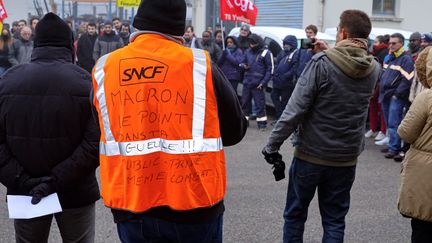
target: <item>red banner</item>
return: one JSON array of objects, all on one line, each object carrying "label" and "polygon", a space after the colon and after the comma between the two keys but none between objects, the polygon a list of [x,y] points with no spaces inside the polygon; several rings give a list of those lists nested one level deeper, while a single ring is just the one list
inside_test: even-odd
[{"label": "red banner", "polygon": [[2,0],[0,0],[0,22],[4,22],[2,21],[8,17],[8,16]]},{"label": "red banner", "polygon": [[243,22],[251,25],[255,25],[257,16],[258,14],[258,10],[254,4],[249,0],[220,0],[220,14],[221,20],[231,21],[236,22]]}]

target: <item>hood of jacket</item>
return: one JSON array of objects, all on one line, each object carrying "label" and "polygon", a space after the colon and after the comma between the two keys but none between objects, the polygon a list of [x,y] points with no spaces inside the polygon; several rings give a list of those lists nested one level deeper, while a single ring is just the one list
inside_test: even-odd
[{"label": "hood of jacket", "polygon": [[283,43],[284,45],[287,44],[291,46],[293,50],[294,49],[298,48],[297,47],[297,39],[296,37],[292,35],[289,35],[287,36],[283,39]]},{"label": "hood of jacket", "polygon": [[427,88],[431,88],[432,86],[432,47],[430,46],[428,47],[427,47],[422,51],[419,54],[415,64],[415,67],[417,74],[418,79],[422,84],[424,86]]},{"label": "hood of jacket", "polygon": [[338,43],[337,43],[336,47],[324,51],[330,60],[346,75],[354,79],[362,79],[367,76],[374,71],[376,63],[373,56],[368,54],[367,50],[364,49],[348,40],[344,40]]},{"label": "hood of jacket", "polygon": [[237,47],[239,47],[239,43],[238,39],[234,36],[227,36],[224,41],[225,45],[226,48],[227,46],[227,40],[230,39],[232,40]]},{"label": "hood of jacket", "polygon": [[252,34],[247,38],[249,39],[249,43],[256,44],[260,45],[258,46],[262,46],[264,45],[264,41],[263,41],[262,37],[257,34]]}]

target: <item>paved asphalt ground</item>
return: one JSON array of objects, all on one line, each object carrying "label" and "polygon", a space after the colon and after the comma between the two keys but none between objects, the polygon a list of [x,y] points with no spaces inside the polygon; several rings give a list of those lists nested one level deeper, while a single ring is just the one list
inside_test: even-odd
[{"label": "paved asphalt ground", "polygon": [[[256,123],[252,122],[245,138],[239,145],[226,149],[228,179],[227,177],[226,210],[224,217],[224,242],[245,242],[282,242],[283,212],[287,187],[287,179],[279,182],[274,181],[270,166],[263,159],[260,152],[265,143],[270,132],[259,132],[256,128]],[[351,194],[351,208],[346,220],[345,242],[359,243],[364,242],[372,243],[409,242],[410,236],[410,221],[399,214],[396,206],[399,181],[400,164],[384,158],[377,147],[369,139],[365,150],[360,157],[357,169],[356,179]],[[96,227],[96,243],[119,242],[110,211],[103,206],[101,201],[98,201]],[[321,242],[322,231],[318,206],[315,198],[310,207],[308,220],[306,226],[304,243],[316,243]],[[5,188],[0,185],[0,243],[14,242],[13,221],[8,219],[8,214],[5,200]],[[286,162],[291,163],[293,147],[287,141],[282,148],[282,153]],[[53,225],[50,236],[50,242],[61,242],[57,227]]]}]

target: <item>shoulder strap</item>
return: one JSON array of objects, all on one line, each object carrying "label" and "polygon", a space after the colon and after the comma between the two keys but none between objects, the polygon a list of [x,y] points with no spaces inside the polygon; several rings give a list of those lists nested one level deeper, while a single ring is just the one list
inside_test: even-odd
[{"label": "shoulder strap", "polygon": [[294,55],[297,51],[299,49],[296,49],[288,56],[287,61],[290,62],[291,62]]}]

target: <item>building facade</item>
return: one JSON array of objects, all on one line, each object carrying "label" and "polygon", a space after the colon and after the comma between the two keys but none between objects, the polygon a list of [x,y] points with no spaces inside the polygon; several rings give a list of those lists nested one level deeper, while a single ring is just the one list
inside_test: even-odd
[{"label": "building facade", "polygon": [[[336,27],[339,21],[339,17],[342,12],[347,9],[358,9],[367,13],[371,18],[374,27],[379,27],[406,30],[409,31],[432,32],[432,26],[428,21],[424,21],[432,8],[432,1],[418,0],[322,0],[252,0],[258,9],[257,26],[279,26],[297,28],[303,28],[310,24],[318,25],[319,30],[323,31],[327,28]],[[198,35],[204,30],[206,26],[212,26],[220,22],[219,15],[219,4],[220,0],[191,0],[193,11],[192,22]]]},{"label": "building facade", "polygon": [[336,27],[339,21],[339,17],[342,12],[347,9],[358,9],[364,11],[370,16],[374,27],[390,28],[411,31],[428,32],[432,32],[432,25],[425,18],[429,15],[432,8],[432,1],[418,0],[342,0],[305,0],[303,12],[303,26],[310,24],[314,24],[318,26],[321,31],[331,27]]}]

